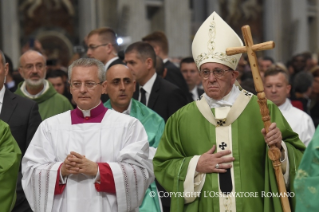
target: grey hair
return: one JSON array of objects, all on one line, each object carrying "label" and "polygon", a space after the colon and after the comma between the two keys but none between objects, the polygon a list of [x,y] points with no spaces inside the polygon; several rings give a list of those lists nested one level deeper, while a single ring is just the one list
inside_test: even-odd
[{"label": "grey hair", "polygon": [[79,59],[74,61],[68,68],[68,76],[69,80],[71,80],[72,70],[75,67],[89,67],[96,66],[98,69],[98,77],[101,82],[104,82],[105,80],[105,67],[103,63],[96,59],[92,58],[81,58]]},{"label": "grey hair", "polygon": [[6,63],[6,62],[4,54],[0,49],[0,54],[2,59],[2,63],[4,67]]}]

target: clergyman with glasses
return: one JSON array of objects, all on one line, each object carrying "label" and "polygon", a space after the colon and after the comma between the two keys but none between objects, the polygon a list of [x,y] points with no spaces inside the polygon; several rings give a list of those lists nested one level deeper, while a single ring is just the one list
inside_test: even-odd
[{"label": "clergyman with glasses", "polygon": [[53,211],[68,212],[106,211],[137,211],[144,198],[146,188],[154,181],[152,163],[149,159],[149,147],[148,138],[143,126],[136,118],[110,110],[103,106],[100,97],[106,87],[104,65],[100,61],[90,58],[82,58],[73,62],[68,69],[70,84],[70,90],[77,105],[76,109],[52,117],[42,122],[32,140],[22,161],[22,171],[23,175],[22,184],[27,198],[33,211],[44,211],[49,212]]},{"label": "clergyman with glasses", "polygon": [[88,34],[87,39],[87,53],[88,57],[97,59],[98,60],[102,62],[105,66],[105,71],[109,69],[112,66],[116,64],[124,64],[122,60],[118,57],[118,51],[117,36],[114,30],[110,28],[106,27],[101,27],[103,28],[98,28],[93,30]]},{"label": "clergyman with glasses", "polygon": [[46,60],[44,56],[40,53],[34,50],[30,50],[21,55],[19,62],[19,74],[23,77],[24,81],[19,84],[17,89],[15,93],[21,96],[34,100],[38,104],[39,110],[42,120],[44,120],[50,117],[64,112],[73,109],[73,108],[68,99],[62,95],[56,92],[52,84],[45,79],[47,69],[46,64]]},{"label": "clergyman with glasses", "polygon": [[[236,212],[269,211],[281,211],[280,198],[275,198],[268,194],[279,195],[273,168],[267,154],[269,145],[275,144],[280,150],[282,170],[288,191],[293,192],[293,180],[305,147],[299,139],[298,135],[292,131],[289,125],[275,104],[269,101],[268,106],[270,113],[271,124],[267,134],[264,129],[259,107],[257,101],[257,97],[235,85],[237,74],[236,68],[241,55],[226,56],[226,48],[243,45],[241,39],[215,11],[200,27],[193,40],[192,49],[193,56],[201,76],[205,93],[201,99],[185,106],[172,115],[166,124],[164,132],[153,160],[155,176],[158,181],[168,192],[172,192],[171,211],[205,211],[209,212],[230,211]],[[296,200],[292,198],[292,203]]]}]

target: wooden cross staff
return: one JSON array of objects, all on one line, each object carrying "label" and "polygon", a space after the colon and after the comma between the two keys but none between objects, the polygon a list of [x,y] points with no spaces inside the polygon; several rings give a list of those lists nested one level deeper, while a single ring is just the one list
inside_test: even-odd
[{"label": "wooden cross staff", "polygon": [[[273,41],[270,41],[254,45],[251,33],[250,26],[246,25],[242,27],[242,31],[244,39],[246,46],[238,47],[227,48],[226,53],[228,56],[232,55],[247,52],[247,53],[251,67],[253,77],[258,99],[258,104],[259,104],[263,122],[264,122],[264,128],[268,134],[270,124],[271,124],[270,120],[269,111],[267,105],[267,100],[264,92],[264,88],[262,80],[258,69],[257,60],[255,53],[255,51],[259,51],[272,49],[275,45]],[[281,166],[280,157],[281,154],[279,149],[275,145],[271,145],[268,151],[268,155],[272,162],[276,177],[277,185],[278,186],[281,198],[281,202],[282,208],[284,212],[291,212],[290,207],[288,199],[288,196],[283,194],[286,194],[286,189],[283,175]]]}]

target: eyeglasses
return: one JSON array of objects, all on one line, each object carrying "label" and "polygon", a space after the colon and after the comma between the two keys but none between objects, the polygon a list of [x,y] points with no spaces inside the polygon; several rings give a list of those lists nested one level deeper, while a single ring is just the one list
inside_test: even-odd
[{"label": "eyeglasses", "polygon": [[200,71],[200,76],[204,79],[208,79],[211,73],[217,78],[222,78],[224,75],[226,71],[234,71],[230,69],[228,69],[224,70],[219,68],[215,68],[214,70],[210,70],[204,69]]},{"label": "eyeglasses", "polygon": [[[87,81],[89,82],[84,82],[85,87],[89,89],[92,89],[96,87],[98,85],[100,85],[104,82],[99,82],[99,83],[92,81]],[[80,89],[82,86],[82,82],[80,82],[74,81],[76,82],[72,82],[70,83],[71,87],[75,88],[76,89]]]},{"label": "eyeglasses", "polygon": [[36,63],[38,64],[28,64],[24,66],[19,66],[22,68],[28,70],[26,71],[34,70],[34,66],[36,69],[37,70],[42,70],[45,66],[45,65],[41,63]]},{"label": "eyeglasses", "polygon": [[88,49],[93,50],[94,50],[101,46],[105,46],[109,44],[110,43],[104,43],[106,44],[94,45],[96,46],[92,45],[88,46]]}]

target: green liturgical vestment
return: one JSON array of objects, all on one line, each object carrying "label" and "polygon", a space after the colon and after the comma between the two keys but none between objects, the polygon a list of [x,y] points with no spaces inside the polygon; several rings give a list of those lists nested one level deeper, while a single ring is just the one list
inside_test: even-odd
[{"label": "green liturgical vestment", "polygon": [[[70,110],[74,109],[73,108],[71,104],[67,98],[60,94],[56,92],[56,91],[50,82],[49,83],[49,87],[47,91],[38,97],[33,99],[32,100],[36,101],[39,107],[39,112],[41,116],[42,120],[44,120],[50,117],[64,112]],[[16,94],[26,98],[29,98],[21,91],[21,86],[23,82],[21,82],[18,86],[17,90],[15,92]]]},{"label": "green liturgical vestment", "polygon": [[[219,191],[218,174],[214,173],[206,174],[206,178],[199,197],[189,203],[185,204],[183,196],[184,184],[190,160],[196,155],[201,155],[211,149],[216,143],[216,127],[207,120],[199,110],[196,102],[192,102],[179,110],[169,118],[166,124],[165,129],[155,156],[153,160],[155,175],[160,184],[169,192],[181,192],[172,195],[171,211],[186,211],[193,212],[197,211],[214,212],[222,211],[220,208],[219,198],[217,195]],[[233,163],[235,190],[236,195],[235,204],[236,212],[252,212],[261,211],[278,212],[282,211],[279,197],[272,197],[269,192],[279,194],[272,164],[267,155],[268,149],[261,132],[263,124],[256,96],[252,96],[245,107],[242,107],[242,113],[231,123],[232,153],[235,159]],[[296,171],[302,156],[305,146],[299,139],[297,134],[292,131],[289,125],[277,107],[272,102],[268,101],[268,106],[271,118],[271,122],[275,122],[282,133],[283,140],[287,146],[289,162],[289,185],[287,189],[290,193],[294,191],[293,186]],[[290,198],[291,207],[294,208],[295,202],[295,198]],[[253,192],[253,196],[249,196],[248,192]],[[208,111],[214,113],[214,109]],[[232,110],[236,109],[233,104]]]},{"label": "green liturgical vestment", "polygon": [[[148,136],[149,146],[157,148],[162,135],[164,130],[165,124],[164,120],[158,114],[147,107],[143,104],[131,98],[131,105],[130,116],[134,117],[140,121],[144,127]],[[160,207],[159,198],[158,198],[156,185],[154,180],[146,190],[144,199],[142,204],[139,209],[140,212],[149,212],[147,211],[161,212]],[[103,105],[108,108],[112,108],[111,105],[110,100],[109,100]],[[155,194],[151,198],[150,194]]]},{"label": "green liturgical vestment", "polygon": [[18,174],[19,167],[21,158],[21,152],[18,145],[15,140],[11,134],[9,126],[4,122],[0,119],[0,211],[11,211],[15,203],[16,195],[15,190],[16,192],[16,186]]},{"label": "green liturgical vestment", "polygon": [[306,149],[297,172],[295,181],[296,199],[297,200],[296,207],[296,211],[300,211],[315,212],[319,211],[319,129],[318,127],[312,140]]}]

